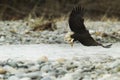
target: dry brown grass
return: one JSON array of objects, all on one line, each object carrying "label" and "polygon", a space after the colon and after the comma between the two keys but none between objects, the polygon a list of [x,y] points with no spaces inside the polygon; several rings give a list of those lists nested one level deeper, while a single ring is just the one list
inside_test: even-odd
[{"label": "dry brown grass", "polygon": [[53,31],[57,29],[56,25],[55,27],[55,22],[51,20],[52,21],[46,20],[45,21],[43,17],[40,18],[32,19],[31,18],[28,22],[28,24],[32,29],[32,31],[41,31],[46,30]]},{"label": "dry brown grass", "polygon": [[68,15],[68,14],[72,9],[75,6],[80,4],[84,7],[86,8],[86,13],[87,17],[92,19],[93,20],[99,19],[100,21],[101,17],[102,16],[106,16],[102,18],[102,20],[106,20],[104,19],[115,17],[116,19],[117,15],[119,20],[120,18],[119,19],[120,13],[120,4],[119,6],[120,0],[20,0],[22,1],[18,0],[1,0],[0,3],[0,19],[3,20],[10,20],[23,19],[29,16],[31,16],[31,18],[45,17],[44,18],[46,19],[57,18]]}]

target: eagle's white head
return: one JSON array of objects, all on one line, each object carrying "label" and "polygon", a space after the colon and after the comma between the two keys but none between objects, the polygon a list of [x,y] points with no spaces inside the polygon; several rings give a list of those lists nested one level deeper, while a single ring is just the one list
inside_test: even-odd
[{"label": "eagle's white head", "polygon": [[69,32],[65,35],[64,40],[70,44],[72,46],[73,46],[74,38],[70,37],[75,33],[73,32]]}]

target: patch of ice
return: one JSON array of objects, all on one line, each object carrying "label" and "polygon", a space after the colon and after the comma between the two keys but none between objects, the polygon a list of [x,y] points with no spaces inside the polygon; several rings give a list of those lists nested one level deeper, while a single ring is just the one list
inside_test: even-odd
[{"label": "patch of ice", "polygon": [[68,44],[47,44],[31,45],[6,45],[0,46],[0,60],[5,60],[10,58],[23,59],[36,60],[42,56],[46,56],[50,59],[53,59],[62,58],[60,57],[69,59],[73,57],[78,57],[91,56],[91,57],[95,55],[95,56],[98,55],[98,56],[100,55],[104,55],[104,56],[106,55],[116,57],[120,57],[120,43],[116,43],[110,48],[104,48],[100,46],[95,46],[87,47],[80,44],[74,44],[74,46],[72,47]]}]

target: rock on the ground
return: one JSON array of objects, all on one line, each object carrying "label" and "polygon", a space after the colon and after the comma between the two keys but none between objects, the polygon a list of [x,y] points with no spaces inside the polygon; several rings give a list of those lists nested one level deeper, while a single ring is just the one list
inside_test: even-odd
[{"label": "rock on the ground", "polygon": [[[79,57],[75,58],[75,57],[71,59],[67,59],[61,58],[57,60],[49,60],[41,62],[36,60],[37,61],[30,61],[32,62],[25,60],[21,61],[23,60],[18,61],[14,60],[1,62],[0,64],[5,64],[1,67],[7,72],[0,74],[0,78],[4,80],[4,79],[7,80],[94,80],[119,80],[120,78],[120,58],[115,58],[115,59],[109,56],[107,57],[96,56],[96,60],[93,59],[93,57],[85,57],[83,58]],[[11,61],[17,62],[15,63],[20,65],[16,67],[11,65],[12,66],[8,65],[12,62]],[[20,67],[23,66],[29,66],[27,67]],[[21,62],[22,64],[19,63]]]}]

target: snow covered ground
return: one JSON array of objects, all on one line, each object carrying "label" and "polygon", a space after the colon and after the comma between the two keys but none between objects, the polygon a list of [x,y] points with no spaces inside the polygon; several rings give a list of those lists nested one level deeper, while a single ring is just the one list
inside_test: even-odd
[{"label": "snow covered ground", "polygon": [[76,44],[72,47],[68,44],[48,44],[28,45],[4,45],[0,46],[0,75],[1,73],[0,79],[3,80],[119,80],[120,78],[120,43],[114,43],[111,48],[104,48],[100,46],[98,46],[92,47],[94,46],[88,47],[84,46],[80,44]]},{"label": "snow covered ground", "polygon": [[117,43],[113,44],[111,48],[102,48],[101,46],[89,47],[84,46],[78,43],[79,44],[75,44],[72,48],[69,44],[47,44],[31,45],[6,45],[0,46],[0,60],[5,60],[10,58],[21,59],[36,60],[41,57],[43,56],[47,56],[50,59],[65,58],[69,59],[75,57],[92,56],[96,55],[94,56],[104,55],[104,56],[106,55],[116,57],[120,57],[120,43]]},{"label": "snow covered ground", "polygon": [[[104,42],[103,40],[103,43],[109,43],[113,42],[113,44],[111,48],[104,48],[100,46],[92,46],[88,47],[83,45],[79,43],[75,43],[73,47],[72,47],[64,41],[64,36],[68,30],[68,26],[66,22],[61,22],[57,24],[58,29],[54,31],[49,31],[37,32],[31,31],[31,28],[21,21],[13,22],[5,21],[7,22],[0,22],[0,80],[119,80],[120,78],[120,40],[114,41],[114,38],[109,40],[106,37]],[[119,32],[120,30],[120,22],[115,22],[111,23],[107,22],[89,22],[86,24],[88,27],[88,29],[93,31],[94,32],[101,31],[99,32],[112,33],[116,32],[119,34],[115,37],[120,38]],[[104,39],[103,38],[99,38],[102,40]],[[96,35],[94,38],[96,39]],[[26,33],[27,30],[27,35]],[[49,60],[44,60],[47,59]]]}]

